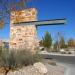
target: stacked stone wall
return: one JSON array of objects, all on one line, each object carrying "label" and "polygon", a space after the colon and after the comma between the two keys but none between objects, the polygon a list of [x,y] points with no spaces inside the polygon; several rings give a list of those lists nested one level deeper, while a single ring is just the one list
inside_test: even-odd
[{"label": "stacked stone wall", "polygon": [[[10,23],[10,41],[9,45],[10,49],[29,49],[34,50],[36,48],[37,44],[37,37],[36,34],[37,36],[36,26],[34,25],[28,25],[24,26],[26,25],[22,26],[20,25],[25,24],[21,22],[34,21],[38,20],[37,19],[37,12],[35,8],[29,8],[31,9],[27,9],[18,11],[12,11],[11,14],[10,20],[11,18]],[[19,26],[15,26],[14,22],[15,23],[19,23]]]}]

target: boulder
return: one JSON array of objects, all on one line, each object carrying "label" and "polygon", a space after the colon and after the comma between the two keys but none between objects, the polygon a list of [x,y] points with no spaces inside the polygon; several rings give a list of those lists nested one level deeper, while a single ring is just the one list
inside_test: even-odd
[{"label": "boulder", "polygon": [[47,73],[47,69],[45,65],[43,63],[39,62],[38,62],[33,65],[35,68],[36,69],[41,73],[43,74]]},{"label": "boulder", "polygon": [[10,71],[10,73],[9,71],[7,75],[25,75],[23,74],[19,71]]},{"label": "boulder", "polygon": [[4,73],[0,73],[0,75],[6,75]]},{"label": "boulder", "polygon": [[43,74],[38,71],[37,72],[37,68],[36,70],[33,66],[26,66],[28,67],[24,67],[18,70],[14,71],[9,71],[7,75],[45,75]]},{"label": "boulder", "polygon": [[5,71],[6,72],[4,68],[5,67],[0,67],[0,75],[5,75]]}]

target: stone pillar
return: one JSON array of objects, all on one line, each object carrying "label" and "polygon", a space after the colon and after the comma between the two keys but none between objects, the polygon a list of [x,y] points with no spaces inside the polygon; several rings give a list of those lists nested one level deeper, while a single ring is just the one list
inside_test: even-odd
[{"label": "stone pillar", "polygon": [[[18,11],[12,11],[11,13],[10,20],[11,18],[10,23],[10,41],[9,45],[10,49],[28,49],[32,51],[34,51],[34,50],[38,44],[37,43],[37,35],[35,34],[37,34],[36,30],[36,26],[35,25],[31,25],[21,26],[21,25],[25,23],[23,22],[32,21],[36,21],[37,19],[37,12],[35,8],[31,8],[27,9]],[[15,26],[14,23],[19,23],[19,26]]]}]

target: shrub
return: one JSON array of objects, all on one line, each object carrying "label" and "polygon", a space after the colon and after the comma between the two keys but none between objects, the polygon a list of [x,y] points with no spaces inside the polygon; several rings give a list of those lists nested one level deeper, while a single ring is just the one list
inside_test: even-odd
[{"label": "shrub", "polygon": [[20,50],[15,53],[15,51],[12,51],[8,52],[4,51],[2,52],[1,57],[2,62],[0,66],[3,66],[12,68],[22,66],[32,65],[33,63],[38,62],[41,60],[41,56],[40,55],[36,53],[36,54],[31,53],[30,51],[24,50]]},{"label": "shrub", "polygon": [[2,46],[0,46],[0,56],[2,52]]},{"label": "shrub", "polygon": [[1,57],[0,66],[3,67],[11,69],[14,69],[16,65],[15,54],[15,52],[13,51],[10,52],[2,51]]},{"label": "shrub", "polygon": [[2,50],[2,53],[0,59],[0,67],[4,67],[5,73],[5,75],[7,75],[7,73],[8,73],[10,69],[14,69],[15,67],[15,53],[13,51],[9,52],[5,50]]},{"label": "shrub", "polygon": [[0,62],[0,67],[4,67],[6,71],[6,75],[7,74],[9,70],[14,70],[12,69],[20,68],[24,66],[32,65],[36,62],[39,62],[41,59],[40,55],[36,54],[38,53],[34,54],[32,53],[28,50],[29,51],[25,50],[18,50],[17,52],[13,50],[12,52],[12,50],[9,52],[4,50],[4,52],[3,50],[1,55]]},{"label": "shrub", "polygon": [[29,61],[32,59],[32,53],[31,53],[28,51],[23,50],[21,51],[19,50],[16,54],[16,58],[15,56],[16,62],[16,66],[20,67],[29,65],[33,62]]},{"label": "shrub", "polygon": [[68,54],[73,54],[70,52],[68,52]]},{"label": "shrub", "polygon": [[61,52],[61,54],[66,54],[66,52]]},{"label": "shrub", "polygon": [[21,66],[19,67],[23,66],[34,65],[32,64],[41,60],[40,54],[39,56],[37,53],[35,54],[32,53],[28,50],[29,51],[25,50],[21,50],[17,52],[16,56],[16,60],[17,66]]}]

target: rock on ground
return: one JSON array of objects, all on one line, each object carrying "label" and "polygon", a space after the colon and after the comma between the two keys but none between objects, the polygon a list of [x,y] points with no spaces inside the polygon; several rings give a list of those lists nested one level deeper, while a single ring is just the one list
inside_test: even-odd
[{"label": "rock on ground", "polygon": [[43,74],[39,72],[32,66],[27,66],[29,67],[22,67],[24,68],[17,70],[19,71],[13,71],[15,72],[10,71],[7,75],[43,75]]},{"label": "rock on ground", "polygon": [[39,62],[37,63],[36,63],[33,65],[35,68],[36,69],[41,73],[45,74],[46,72],[47,74],[47,69],[45,65],[43,63]]},{"label": "rock on ground", "polygon": [[4,73],[0,73],[0,75],[6,75]]}]

